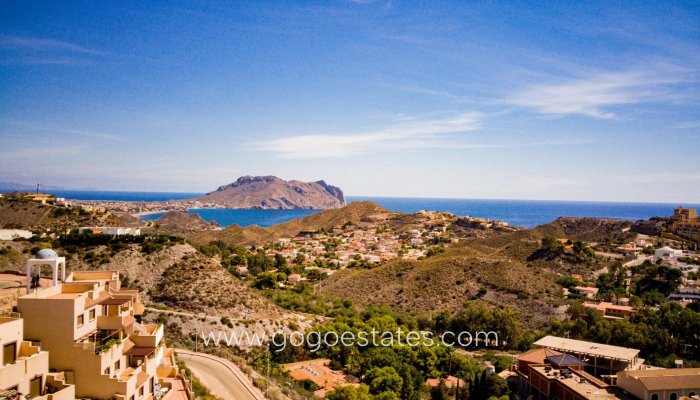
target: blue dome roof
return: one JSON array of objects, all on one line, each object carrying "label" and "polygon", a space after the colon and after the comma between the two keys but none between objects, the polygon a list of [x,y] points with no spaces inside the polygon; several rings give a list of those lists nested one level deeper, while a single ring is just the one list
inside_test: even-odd
[{"label": "blue dome roof", "polygon": [[53,259],[58,257],[57,253],[54,250],[50,249],[41,249],[36,253],[35,257],[38,259]]}]

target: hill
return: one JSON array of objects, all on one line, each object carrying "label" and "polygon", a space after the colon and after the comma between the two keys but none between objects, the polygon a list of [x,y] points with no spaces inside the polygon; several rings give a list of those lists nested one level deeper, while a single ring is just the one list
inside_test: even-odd
[{"label": "hill", "polygon": [[302,218],[296,219],[266,228],[255,225],[244,227],[237,225],[230,226],[220,231],[199,232],[188,236],[188,240],[193,243],[202,244],[215,240],[222,240],[228,243],[243,245],[256,245],[277,240],[278,238],[294,236],[303,231],[316,231],[322,229],[331,229],[335,226],[342,225],[348,222],[357,223],[372,216],[390,213],[388,210],[370,201],[354,202],[340,209],[325,210]]},{"label": "hill", "polygon": [[610,240],[621,240],[628,236],[627,231],[633,225],[632,221],[604,218],[576,217],[560,217],[550,223],[536,227],[535,230],[543,234],[553,236],[559,238],[569,238],[573,240],[579,240],[591,242],[602,242]]},{"label": "hill", "polygon": [[200,215],[176,211],[170,211],[154,221],[154,223],[158,225],[158,229],[173,233],[203,230],[217,228],[219,225],[214,222],[208,222],[202,219]]},{"label": "hill", "polygon": [[229,273],[213,260],[204,256],[200,253],[193,252],[186,255],[181,259],[163,271],[162,276],[155,288],[151,293],[153,300],[172,308],[194,312],[203,312],[209,315],[226,315],[236,319],[251,318],[274,318],[283,312],[266,298],[258,294]]},{"label": "hill", "polygon": [[345,206],[345,198],[340,188],[326,184],[323,180],[312,182],[305,182],[294,180],[286,181],[274,176],[244,176],[230,184],[221,186],[216,190],[196,199],[202,202],[215,204],[231,208],[254,209],[331,209]]},{"label": "hill", "polygon": [[[560,306],[565,304],[560,287],[555,281],[560,274],[578,273],[587,276],[609,265],[610,261],[594,256],[582,261],[577,261],[569,257],[543,258],[532,257],[541,247],[542,238],[554,232],[562,232],[573,238],[591,233],[589,224],[573,226],[555,222],[534,229],[496,233],[489,236],[470,238],[448,247],[445,253],[420,261],[394,260],[374,269],[352,270],[348,269],[337,272],[325,280],[321,286],[321,292],[365,304],[372,303],[387,304],[399,310],[414,313],[432,313],[447,310],[458,311],[466,300],[477,300],[497,307],[510,306],[519,312],[523,325],[532,328],[541,328],[553,317],[562,313]],[[604,227],[609,225],[605,222],[600,222]]]},{"label": "hill", "polygon": [[63,231],[81,226],[128,226],[133,225],[133,217],[128,215],[118,216],[109,212],[100,214],[73,209],[64,208],[48,204],[43,204],[25,199],[13,197],[0,198],[0,228],[13,229],[25,229],[29,230],[50,228],[48,229]]}]

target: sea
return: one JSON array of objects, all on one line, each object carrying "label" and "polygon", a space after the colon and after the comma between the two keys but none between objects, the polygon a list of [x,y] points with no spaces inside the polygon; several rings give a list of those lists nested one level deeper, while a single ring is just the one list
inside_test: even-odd
[{"label": "sea", "polygon": [[[466,199],[425,198],[347,196],[347,202],[370,200],[392,211],[412,213],[422,210],[433,210],[450,212],[460,216],[470,216],[505,221],[514,226],[524,226],[530,228],[550,222],[561,216],[582,217],[600,217],[633,220],[647,219],[656,216],[666,217],[672,215],[673,209],[681,204],[660,203],[602,202],[576,201],[530,200]],[[320,210],[251,210],[229,209],[192,209],[188,212],[199,214],[204,220],[213,221],[224,227],[236,224],[243,226],[253,225],[270,226],[318,212]],[[142,192],[57,190],[46,192],[69,199],[129,201],[161,201],[194,198],[203,195],[201,193]],[[164,214],[156,213],[142,216],[142,220],[155,220]],[[684,207],[700,208],[699,204],[682,204]]]}]

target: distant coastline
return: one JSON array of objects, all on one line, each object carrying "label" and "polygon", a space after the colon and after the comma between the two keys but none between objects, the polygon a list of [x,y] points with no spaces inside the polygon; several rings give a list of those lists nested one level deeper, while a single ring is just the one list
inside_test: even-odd
[{"label": "distant coastline", "polygon": [[[631,220],[646,219],[657,216],[664,217],[671,215],[674,208],[680,205],[700,209],[700,204],[611,202],[540,200],[460,199],[347,196],[348,202],[366,200],[373,201],[390,210],[400,212],[413,213],[422,209],[452,212],[457,215],[480,217],[505,221],[514,226],[532,227],[550,222],[561,216],[610,218]],[[223,226],[234,224],[245,226],[253,224],[267,226],[316,212],[315,210],[258,210],[192,207],[183,207],[180,211],[195,212],[208,221],[213,220]],[[202,193],[152,192],[47,190],[46,192],[69,199],[100,202],[105,201],[134,202],[163,202],[194,199]],[[170,210],[146,210],[133,214],[144,220],[154,220],[156,216]]]}]

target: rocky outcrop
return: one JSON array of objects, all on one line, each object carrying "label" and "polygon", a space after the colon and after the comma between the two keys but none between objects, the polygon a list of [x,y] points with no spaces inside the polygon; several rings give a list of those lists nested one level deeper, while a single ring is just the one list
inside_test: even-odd
[{"label": "rocky outcrop", "polygon": [[294,180],[286,181],[274,176],[243,176],[230,184],[221,186],[216,190],[196,199],[203,202],[212,203],[230,208],[251,209],[331,209],[345,206],[345,200],[342,190],[337,187],[329,185],[323,180],[315,182],[305,182]]}]

